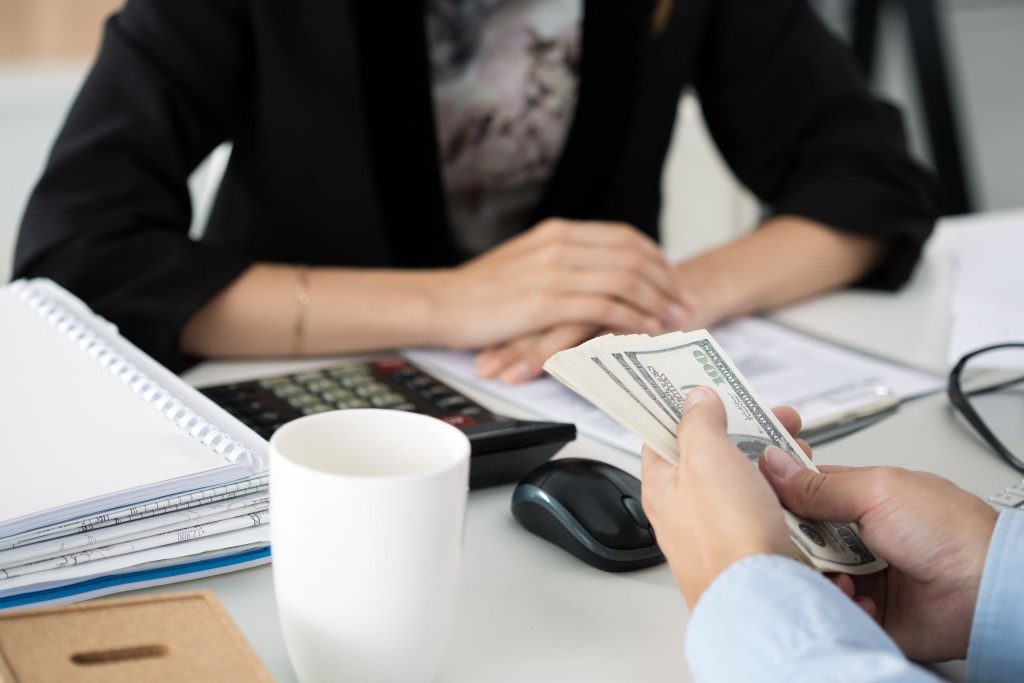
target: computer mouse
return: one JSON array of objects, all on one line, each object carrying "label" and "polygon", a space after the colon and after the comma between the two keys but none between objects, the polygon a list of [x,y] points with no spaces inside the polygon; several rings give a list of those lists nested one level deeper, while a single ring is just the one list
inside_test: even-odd
[{"label": "computer mouse", "polygon": [[515,489],[512,500],[512,513],[519,523],[528,530],[560,547],[596,568],[613,572],[629,571],[655,565],[666,560],[657,544],[653,530],[641,506],[641,485],[638,479],[618,468],[600,461],[567,457],[545,463],[528,474]]}]

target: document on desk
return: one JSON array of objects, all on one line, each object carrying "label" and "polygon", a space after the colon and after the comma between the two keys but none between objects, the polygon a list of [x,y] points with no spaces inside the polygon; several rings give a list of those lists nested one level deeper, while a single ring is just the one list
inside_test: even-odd
[{"label": "document on desk", "polygon": [[[74,566],[78,567],[89,563],[171,545],[185,543],[262,525],[269,524],[269,511],[267,506],[253,512],[168,531],[153,533],[141,537],[70,553],[62,554],[0,569],[0,591],[37,583],[46,572]],[[222,539],[218,538],[213,542],[217,543]],[[83,571],[91,571],[91,566]]]},{"label": "document on desk", "polygon": [[[802,413],[806,429],[823,429],[850,416],[867,415],[893,406],[895,402],[937,392],[944,386],[943,378],[823,341],[761,318],[747,317],[717,327],[711,332],[768,405],[792,405]],[[545,377],[514,387],[494,380],[483,380],[476,376],[471,353],[429,349],[415,349],[404,352],[406,356],[425,369],[435,371],[548,419],[575,423],[580,433],[626,451],[640,453],[640,440],[595,407],[550,378]]]},{"label": "document on desk", "polygon": [[183,509],[108,526],[100,526],[74,534],[38,539],[4,550],[0,550],[0,578],[3,578],[5,568],[30,563],[47,558],[60,556],[72,552],[84,551],[186,528],[192,526],[213,522],[268,508],[269,495],[265,492],[232,498],[227,500]]},{"label": "document on desk", "polygon": [[91,562],[79,565],[71,564],[31,575],[15,577],[0,583],[0,599],[28,590],[37,591],[73,584],[84,579],[95,579],[123,573],[127,567],[135,571],[152,568],[156,565],[166,567],[181,563],[194,557],[209,554],[221,555],[269,545],[269,526],[265,524],[247,526],[235,531],[178,543],[135,551],[127,555],[96,559]]},{"label": "document on desk", "polygon": [[951,300],[951,324],[948,359],[951,366],[963,355],[979,348],[1005,342],[1024,342],[1024,269],[1021,261],[1024,254],[1024,211],[978,218],[962,235],[954,259],[954,274]]}]

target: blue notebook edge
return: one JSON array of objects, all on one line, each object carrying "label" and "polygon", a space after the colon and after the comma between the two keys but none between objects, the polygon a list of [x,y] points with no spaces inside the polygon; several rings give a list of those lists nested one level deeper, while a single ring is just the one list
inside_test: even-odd
[{"label": "blue notebook edge", "polygon": [[269,562],[271,555],[270,545],[232,554],[152,569],[131,571],[93,578],[53,588],[13,595],[0,599],[0,611],[32,605],[67,603],[116,592],[132,590],[149,586],[181,581],[248,568]]}]

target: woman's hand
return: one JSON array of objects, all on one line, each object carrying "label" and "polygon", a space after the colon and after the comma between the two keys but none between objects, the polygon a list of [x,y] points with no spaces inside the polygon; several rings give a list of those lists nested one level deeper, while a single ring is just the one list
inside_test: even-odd
[{"label": "woman's hand", "polygon": [[437,273],[429,292],[434,303],[432,338],[441,344],[455,348],[475,348],[500,343],[535,332],[566,326],[594,329],[622,329],[657,334],[678,324],[682,313],[674,286],[672,269],[649,236],[626,224],[549,219],[461,266]]},{"label": "woman's hand", "polygon": [[595,326],[584,324],[565,324],[520,336],[508,342],[492,346],[480,352],[476,358],[476,370],[478,375],[485,379],[497,378],[509,384],[518,384],[535,378],[543,373],[543,364],[554,354],[564,349],[571,348],[600,334],[602,330]]},{"label": "woman's hand", "polygon": [[[543,364],[554,354],[606,333],[631,333],[637,330],[621,330],[603,329],[593,325],[581,324],[565,324],[526,334],[506,342],[485,348],[476,358],[476,369],[479,376],[486,379],[497,378],[507,383],[518,384],[535,378],[543,374]],[[676,292],[678,311],[674,322],[662,331],[694,329],[702,324],[701,312],[694,296],[687,291],[680,289],[676,278]]]},{"label": "woman's hand", "polygon": [[862,539],[891,565],[885,571],[866,576],[836,575],[836,584],[876,619],[910,659],[921,661],[941,661],[965,657],[983,568],[997,515],[985,502],[936,475],[888,467],[851,468],[822,466],[820,474],[797,466],[787,457],[767,451],[759,465],[784,505],[794,513],[811,519],[859,523]]},{"label": "woman's hand", "polygon": [[[766,553],[792,555],[793,548],[778,499],[766,481],[727,436],[725,408],[715,391],[698,386],[690,391],[685,400],[683,416],[678,428],[679,462],[675,467],[645,446],[642,464],[642,503],[662,549],[687,602],[692,608],[709,584],[731,564],[747,556]],[[799,429],[799,419],[791,409],[780,409],[775,413],[792,433]]]}]

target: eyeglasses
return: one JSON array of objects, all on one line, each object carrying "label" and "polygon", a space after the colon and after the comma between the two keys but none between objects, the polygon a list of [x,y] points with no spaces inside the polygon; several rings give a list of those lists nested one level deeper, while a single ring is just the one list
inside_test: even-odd
[{"label": "eyeglasses", "polygon": [[[950,373],[947,391],[951,403],[994,451],[1019,470],[1024,471],[1024,412],[1024,343],[1005,343],[979,349],[963,356]],[[1022,456],[1015,455],[1014,450]]]}]

